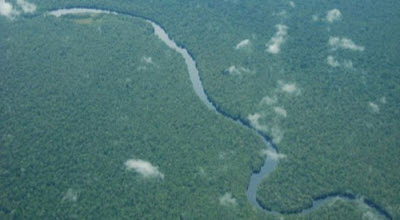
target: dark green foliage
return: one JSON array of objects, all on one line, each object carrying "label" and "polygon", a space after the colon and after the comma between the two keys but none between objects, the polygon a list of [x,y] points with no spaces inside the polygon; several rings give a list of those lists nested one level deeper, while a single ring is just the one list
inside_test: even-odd
[{"label": "dark green foliage", "polygon": [[[69,16],[69,18],[40,17],[2,25],[3,30],[1,44],[4,52],[1,56],[1,149],[0,213],[4,218],[53,219],[57,218],[102,219],[169,219],[186,218],[193,219],[228,218],[254,218],[262,213],[253,212],[245,194],[252,167],[259,166],[262,158],[256,157],[263,145],[257,136],[207,109],[194,93],[183,60],[179,54],[168,48],[154,36],[151,26],[141,20],[114,16],[93,16],[90,24],[76,24],[77,20],[89,18]],[[165,178],[145,178],[135,172],[126,170],[123,162],[132,158],[146,160],[159,167]],[[231,193],[237,202],[237,206],[227,207],[220,204],[219,198],[226,193]],[[153,63],[145,63],[143,57],[151,57]]]},{"label": "dark green foliage", "polygon": [[[330,193],[348,193],[364,196],[386,211],[395,219],[400,219],[399,139],[400,131],[400,85],[399,3],[395,1],[308,1],[296,2],[296,8],[290,8],[286,1],[147,1],[104,1],[81,0],[61,1],[44,0],[37,2],[39,14],[49,9],[75,6],[105,8],[151,18],[161,24],[175,41],[188,49],[196,60],[206,91],[219,107],[228,113],[246,120],[249,114],[263,112],[262,124],[279,126],[284,132],[283,140],[277,144],[279,151],[287,156],[259,188],[258,198],[263,205],[278,211],[294,211],[309,207],[313,199]],[[76,147],[89,162],[97,165],[92,168],[102,173],[119,163],[120,173],[108,171],[98,182],[106,181],[109,175],[126,175],[122,163],[134,155],[156,163],[163,172],[176,172],[167,176],[160,184],[126,181],[124,187],[137,187],[136,198],[142,199],[143,207],[126,201],[125,216],[131,216],[131,207],[138,207],[134,213],[147,213],[150,208],[140,187],[157,188],[161,216],[170,211],[174,219],[183,210],[182,218],[250,218],[253,214],[244,194],[251,168],[256,168],[260,163],[258,151],[262,146],[252,134],[209,112],[191,91],[185,67],[177,54],[166,48],[157,40],[150,41],[151,28],[141,23],[141,29],[133,28],[122,41],[114,29],[131,30],[110,24],[103,40],[88,47],[89,40],[80,43],[83,36],[76,36],[73,50],[48,41],[62,38],[49,36],[42,20],[52,24],[58,19],[40,18],[29,35],[20,35],[20,30],[26,30],[26,20],[18,18],[10,28],[10,22],[0,19],[1,31],[1,51],[11,51],[1,54],[1,102],[18,108],[14,116],[10,115],[7,105],[1,105],[2,138],[1,157],[2,180],[8,175],[18,175],[21,165],[10,165],[11,161],[17,163],[22,155],[31,155],[26,162],[40,160],[65,148],[91,143],[90,147]],[[340,202],[314,211],[304,216],[291,216],[290,218],[358,219],[368,212],[351,203]],[[154,75],[123,75],[119,84],[107,77],[117,68],[121,74],[128,74],[140,64],[140,57],[145,54],[155,59],[157,53],[168,79],[154,80],[160,70],[148,70]],[[216,162],[216,155],[227,146],[238,149],[245,144],[251,151],[239,151],[226,167],[238,167],[233,173],[241,177],[218,174],[211,167],[220,167],[226,163]],[[288,38],[277,55],[267,54],[265,45],[276,32],[275,24],[288,25]],[[328,44],[329,36],[346,37],[365,47],[363,52],[340,50],[332,51]],[[239,212],[216,211],[217,197],[230,190],[242,208]],[[288,114],[287,118],[278,118],[270,106],[260,105],[261,98],[276,94],[279,106],[284,107]],[[188,181],[182,173],[193,172],[200,164],[204,170],[218,176],[206,183],[194,178]],[[312,16],[317,15],[323,20],[327,10],[338,8],[344,16],[340,22],[329,24],[322,20],[313,23]],[[328,67],[326,60],[328,55],[335,56],[339,61],[352,60],[353,69]],[[302,92],[295,96],[275,92],[280,89],[279,80],[285,83],[295,83]],[[55,137],[60,144],[46,148],[43,154],[34,154],[38,147],[28,147],[26,143],[48,146],[47,140]],[[252,72],[234,76],[225,71],[232,65],[247,68]],[[119,162],[103,163],[92,154],[97,145],[104,146],[96,153]],[[233,49],[242,39],[251,39],[250,47],[240,51]],[[0,209],[9,214],[18,205],[1,202]],[[67,184],[47,194],[58,193],[58,202],[71,184]],[[76,165],[80,159],[71,159],[76,151],[63,154],[64,160]],[[5,40],[13,33],[21,38],[16,45]],[[173,186],[167,181],[170,175],[183,179]],[[83,81],[82,77],[85,72],[92,72],[93,81]],[[70,27],[69,33],[81,33],[80,25]],[[49,47],[38,56],[35,47],[42,47],[48,43]],[[129,42],[133,35],[138,41],[133,51]],[[370,102],[379,105],[379,113],[371,111]],[[92,200],[103,200],[104,197],[96,198],[98,190],[92,189]],[[122,147],[115,151],[105,147],[113,143]],[[65,56],[75,65],[53,65],[66,62]],[[121,190],[114,198],[126,195],[126,190]],[[275,15],[284,10],[288,13],[286,17]],[[24,43],[40,37],[39,42],[30,44]],[[57,92],[69,97],[48,96]],[[115,57],[103,55],[112,49]],[[27,195],[18,195],[17,201],[23,201]],[[184,143],[172,152],[170,146],[177,147],[177,143]],[[58,45],[56,51],[47,53],[54,45]],[[115,182],[106,185],[123,184],[115,177]],[[58,165],[75,171],[63,162]],[[176,125],[159,122],[174,120]],[[42,72],[41,78],[35,78],[37,71]],[[27,45],[31,53],[23,55]],[[1,189],[10,187],[1,181]],[[130,59],[120,59],[126,52]],[[197,199],[192,202],[193,188]],[[41,85],[49,79],[48,88]],[[43,35],[32,34],[40,29]],[[93,217],[93,212],[81,212]],[[64,138],[76,135],[71,141]],[[27,147],[19,150],[14,145]],[[175,164],[177,158],[186,158]],[[185,102],[181,95],[189,96]],[[75,104],[64,101],[73,99]],[[106,44],[109,48],[97,48]],[[155,212],[153,218],[161,218]],[[140,49],[137,45],[148,45]],[[231,135],[235,131],[242,135]],[[59,27],[58,32],[67,30]]]}]

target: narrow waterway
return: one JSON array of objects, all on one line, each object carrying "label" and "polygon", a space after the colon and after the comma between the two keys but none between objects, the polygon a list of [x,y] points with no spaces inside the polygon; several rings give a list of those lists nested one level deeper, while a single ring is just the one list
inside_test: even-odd
[{"label": "narrow waterway", "polygon": [[[203,87],[195,61],[186,49],[177,45],[175,41],[171,39],[163,28],[154,21],[147,18],[126,13],[94,8],[70,8],[66,9],[60,9],[49,11],[48,14],[58,17],[70,14],[93,13],[98,13],[118,15],[122,15],[141,19],[151,24],[154,30],[155,35],[169,47],[182,55],[186,64],[193,88],[196,94],[205,105],[211,110],[234,122],[239,124],[247,129],[250,129],[262,139],[268,151],[274,154],[278,154],[277,149],[269,139],[243,120],[234,118],[219,108],[207,95]],[[265,161],[259,172],[256,172],[251,175],[247,191],[247,196],[250,203],[254,206],[267,213],[275,215],[288,213],[280,213],[261,206],[257,200],[257,190],[259,185],[270,173],[274,171],[278,161],[268,156]],[[323,195],[318,198],[314,199],[312,206],[301,210],[290,212],[291,214],[302,213],[307,213],[316,209],[333,200],[340,199],[351,201],[356,201],[376,211],[380,215],[388,219],[392,219],[388,212],[371,201],[366,199],[359,198],[352,194],[346,194],[334,193],[327,195]]]}]

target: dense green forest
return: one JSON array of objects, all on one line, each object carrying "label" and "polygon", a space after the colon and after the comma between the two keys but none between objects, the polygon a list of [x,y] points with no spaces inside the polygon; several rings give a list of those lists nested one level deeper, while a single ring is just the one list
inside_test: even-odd
[{"label": "dense green forest", "polygon": [[[255,166],[259,166],[263,159],[258,153],[263,146],[258,137],[210,111],[200,102],[193,92],[185,66],[179,54],[169,49],[153,35],[153,30],[150,25],[143,21],[126,17],[106,16],[89,16],[58,19],[51,16],[16,21],[11,26],[2,20],[2,49],[1,77],[2,87],[1,134],[1,218],[78,218],[105,219],[122,218],[139,219],[214,218],[235,217],[251,218],[257,216],[248,202],[245,193],[249,177]],[[132,158],[151,162],[163,174],[163,178],[145,178],[126,169],[123,163]],[[220,204],[220,199],[226,194],[231,195],[233,202]]]},{"label": "dense green forest", "polygon": [[[385,211],[394,219],[400,219],[400,111],[400,13],[400,3],[392,0],[382,1],[293,1],[177,1],[73,0],[69,1],[31,0],[38,7],[34,13],[21,15],[12,20],[0,16],[1,141],[0,214],[7,218],[25,216],[69,218],[109,218],[114,217],[148,219],[175,218],[190,219],[235,219],[266,218],[265,214],[248,204],[245,192],[251,172],[262,164],[260,150],[265,147],[253,133],[210,111],[194,95],[183,59],[155,37],[150,26],[141,20],[118,16],[69,16],[57,19],[49,16],[34,17],[51,9],[67,7],[92,7],[113,10],[150,18],[163,26],[171,38],[188,49],[197,63],[205,90],[214,103],[227,114],[246,121],[271,138],[284,158],[260,186],[257,197],[261,204],[269,209],[282,212],[295,212],[311,206],[314,199],[331,194],[350,194],[364,198]],[[339,200],[309,213],[287,216],[296,219],[367,219],[377,214],[357,203]],[[147,160],[157,166],[165,178],[146,179],[126,170],[124,162],[132,158]],[[336,20],[329,21],[327,11],[338,8],[342,15]],[[279,51],[268,51],[270,42],[280,42]],[[77,201],[67,201],[76,194]]]}]

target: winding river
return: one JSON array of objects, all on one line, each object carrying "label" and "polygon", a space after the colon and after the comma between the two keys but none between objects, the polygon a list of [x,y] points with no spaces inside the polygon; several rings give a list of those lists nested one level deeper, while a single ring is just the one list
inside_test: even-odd
[{"label": "winding river", "polygon": [[[267,136],[258,131],[249,124],[241,119],[234,118],[219,108],[209,97],[204,90],[195,61],[186,49],[177,45],[175,41],[172,40],[161,26],[154,21],[148,18],[127,13],[95,8],[68,8],[66,9],[55,9],[46,13],[58,17],[70,14],[92,13],[99,14],[97,13],[130,16],[128,17],[139,18],[152,25],[155,35],[170,48],[181,54],[185,61],[193,88],[196,94],[205,105],[212,111],[223,116],[227,119],[255,132],[262,140],[265,144],[269,152],[276,155],[278,152],[276,147]],[[247,196],[249,201],[252,205],[269,214],[277,215],[282,214],[289,214],[308,213],[329,202],[337,199],[350,200],[356,201],[376,211],[379,215],[388,219],[392,219],[391,215],[385,210],[373,202],[367,199],[360,198],[352,194],[333,193],[315,198],[311,207],[301,210],[284,213],[277,212],[261,206],[257,199],[257,189],[263,178],[265,178],[272,172],[273,172],[278,162],[276,159],[267,156],[265,161],[259,172],[253,173],[250,179],[247,191]]]}]

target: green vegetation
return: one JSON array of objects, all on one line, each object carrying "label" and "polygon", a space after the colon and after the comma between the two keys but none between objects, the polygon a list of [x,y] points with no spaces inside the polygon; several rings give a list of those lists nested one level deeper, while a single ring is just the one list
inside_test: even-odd
[{"label": "green vegetation", "polygon": [[[1,67],[1,149],[0,214],[2,219],[52,219],[56,218],[125,219],[159,219],[196,218],[200,219],[225,218],[254,218],[263,213],[254,212],[246,197],[245,190],[253,167],[259,167],[263,159],[257,154],[264,146],[256,135],[206,109],[194,93],[182,58],[154,36],[152,27],[141,20],[114,16],[94,16],[90,25],[75,23],[85,17],[56,18],[49,16],[17,21],[11,25],[2,21],[1,46],[2,50]],[[124,162],[132,158],[146,160],[159,167],[165,178],[145,178],[135,172],[126,170]],[[232,206],[220,204],[220,198],[226,193],[231,193],[236,202]],[[151,57],[151,62],[146,62],[145,57]]]},{"label": "green vegetation", "polygon": [[[143,22],[101,16],[93,18],[73,18],[68,22],[48,17],[16,20],[12,23],[1,18],[0,47],[0,53],[1,93],[1,210],[8,215],[28,215],[44,208],[44,215],[64,216],[74,214],[95,217],[121,215],[125,217],[158,218],[162,216],[197,218],[251,218],[262,214],[254,211],[247,202],[245,191],[251,171],[260,165],[259,151],[263,146],[253,134],[210,112],[202,105],[192,91],[185,67],[180,57],[152,36],[152,29]],[[276,169],[260,186],[257,197],[263,205],[274,210],[286,212],[297,211],[310,206],[313,198],[332,193],[349,193],[366,197],[385,210],[395,219],[400,219],[400,141],[400,90],[399,1],[337,1],[328,3],[310,0],[291,8],[286,1],[150,1],[98,1],[86,0],[56,1],[36,1],[39,14],[49,9],[76,6],[106,8],[151,18],[161,24],[172,38],[191,52],[197,63],[206,91],[219,107],[231,115],[247,120],[249,115],[257,113],[261,115],[259,123],[268,127],[263,133],[276,139],[280,130],[283,137],[276,147],[287,157],[282,159]],[[340,201],[330,206],[325,206],[306,215],[295,215],[288,218],[322,219],[364,219],[371,210],[364,210],[352,203]],[[138,180],[138,175],[126,171],[123,166],[125,160],[136,156],[156,164],[165,175],[165,180],[157,182]],[[288,35],[278,54],[268,54],[265,45],[277,31],[276,23],[288,26]],[[332,50],[327,41],[333,36],[346,37],[365,47],[365,51]],[[235,209],[219,209],[218,198],[230,191],[239,204]],[[150,56],[160,65],[143,74],[137,69],[143,56]],[[323,20],[327,10],[337,8],[344,14],[341,21],[330,24]],[[69,188],[79,191],[80,206],[60,201]],[[327,64],[327,56],[332,56],[342,63],[351,59],[353,67],[332,67]],[[294,83],[300,91],[299,95],[280,92],[284,83]],[[227,147],[233,151],[234,159],[219,160],[217,155],[226,155]],[[235,46],[244,39],[251,40],[248,47],[235,51]],[[226,74],[230,66],[247,69],[238,74]],[[277,99],[277,103],[270,105],[260,102],[266,96]],[[284,108],[288,117],[276,115],[274,107]],[[73,40],[72,48],[64,42],[68,32]],[[212,177],[205,179],[197,174],[200,168]],[[91,80],[82,80],[87,71]],[[99,25],[104,34],[97,37]],[[46,192],[39,197],[41,186]],[[311,20],[314,15],[319,17],[318,21]],[[226,172],[217,171],[225,166]],[[157,206],[158,212],[150,213]]]}]

